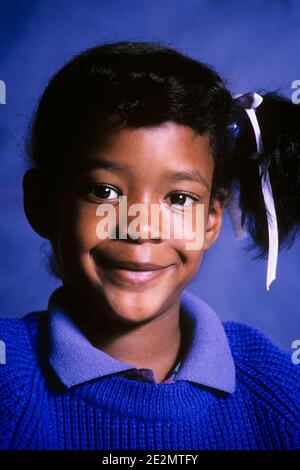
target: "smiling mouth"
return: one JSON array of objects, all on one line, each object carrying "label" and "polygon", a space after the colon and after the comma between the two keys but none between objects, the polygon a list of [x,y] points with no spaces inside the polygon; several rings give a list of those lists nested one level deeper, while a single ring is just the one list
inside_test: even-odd
[{"label": "smiling mouth", "polygon": [[[122,264],[118,264],[104,265],[103,268],[108,277],[115,281],[119,281],[131,284],[140,284],[148,282],[158,278],[175,266],[174,264],[162,267],[158,267],[153,265],[141,265],[139,266],[127,263]],[[151,268],[147,266],[151,266]]]}]

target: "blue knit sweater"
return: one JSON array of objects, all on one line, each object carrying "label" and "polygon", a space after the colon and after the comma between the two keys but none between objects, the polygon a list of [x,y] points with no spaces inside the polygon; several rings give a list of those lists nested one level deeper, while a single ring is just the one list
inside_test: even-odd
[{"label": "blue knit sweater", "polygon": [[5,343],[11,359],[4,365],[0,365],[0,449],[119,449],[172,450],[213,449],[300,449],[300,369],[292,363],[290,356],[279,349],[261,333],[251,327],[233,322],[223,323],[234,360],[236,369],[236,388],[233,394],[222,393],[181,379],[172,385],[132,380],[120,375],[110,375],[67,389],[48,366],[40,342],[47,315],[43,312],[34,312],[20,319],[0,319],[0,337]]}]

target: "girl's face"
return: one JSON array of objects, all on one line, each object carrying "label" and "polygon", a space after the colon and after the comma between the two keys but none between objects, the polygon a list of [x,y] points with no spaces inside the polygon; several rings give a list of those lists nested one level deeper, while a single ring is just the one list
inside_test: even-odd
[{"label": "girl's face", "polygon": [[[108,135],[101,147],[78,160],[66,171],[63,179],[64,187],[60,205],[55,238],[51,240],[54,251],[59,264],[64,284],[68,285],[76,295],[94,307],[106,303],[112,315],[125,322],[139,322],[153,317],[178,302],[181,292],[196,274],[204,253],[217,238],[221,225],[223,207],[216,201],[212,212],[208,211],[214,164],[207,135],[200,136],[190,128],[170,122],[154,127],[124,128]],[[127,196],[127,211],[132,204],[140,203],[151,215],[151,205],[162,208],[162,212],[169,214],[171,225],[170,238],[162,238],[161,225],[151,230],[151,220],[144,220],[135,228],[143,234],[139,239],[110,237],[100,239],[96,228],[104,216],[96,213],[101,205],[109,203],[116,213],[115,228],[120,231],[120,220],[119,216],[120,196]],[[196,230],[196,203],[204,204],[204,234],[204,244],[195,250],[187,249],[187,243],[191,243],[191,230]],[[181,238],[175,238],[173,228],[183,214],[183,207],[193,214],[193,223],[186,226]],[[157,264],[156,271],[142,272],[148,267],[134,266],[135,271],[111,265],[118,263]],[[139,216],[137,212],[127,218],[127,225]]]}]

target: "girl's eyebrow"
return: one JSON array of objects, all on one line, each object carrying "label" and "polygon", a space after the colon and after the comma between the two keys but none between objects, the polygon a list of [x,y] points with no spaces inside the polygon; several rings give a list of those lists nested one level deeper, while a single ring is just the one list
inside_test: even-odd
[{"label": "girl's eyebrow", "polygon": [[[199,171],[193,170],[183,170],[179,171],[167,171],[164,176],[164,179],[167,179],[175,181],[187,180],[188,181],[197,182],[206,187],[208,191],[210,190],[209,185],[206,179]],[[83,172],[95,169],[104,169],[112,171],[124,171],[124,166],[117,162],[112,161],[105,158],[99,159],[91,159],[85,164],[80,167],[80,172]]]},{"label": "girl's eyebrow", "polygon": [[80,172],[84,172],[95,169],[107,169],[113,171],[120,171],[124,170],[123,166],[120,163],[109,160],[105,158],[100,158],[102,159],[91,159],[89,160],[84,164],[80,166]]},{"label": "girl's eyebrow", "polygon": [[170,172],[168,171],[165,177],[169,179],[169,180],[173,180],[177,181],[186,180],[200,183],[200,184],[205,186],[209,192],[209,185],[205,177],[199,172],[195,170],[183,170],[181,171]]}]

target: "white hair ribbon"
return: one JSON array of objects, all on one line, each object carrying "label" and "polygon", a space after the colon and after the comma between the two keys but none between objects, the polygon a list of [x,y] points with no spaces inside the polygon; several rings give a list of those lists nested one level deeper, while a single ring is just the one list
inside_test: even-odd
[{"label": "white hair ribbon", "polygon": [[[269,287],[276,278],[276,272],[278,253],[278,232],[277,219],[272,189],[268,170],[266,170],[265,177],[263,179],[262,166],[260,163],[259,168],[262,190],[266,211],[268,227],[268,259],[266,285],[266,289],[269,290]],[[239,100],[247,113],[247,114],[252,125],[255,136],[257,152],[262,154],[263,148],[261,132],[256,114],[256,108],[263,102],[263,97],[256,93],[247,93],[243,94],[235,95],[234,98]],[[235,187],[232,199],[230,200],[228,209],[237,238],[240,239],[248,235],[241,225],[241,211],[238,203],[237,192]]]}]

